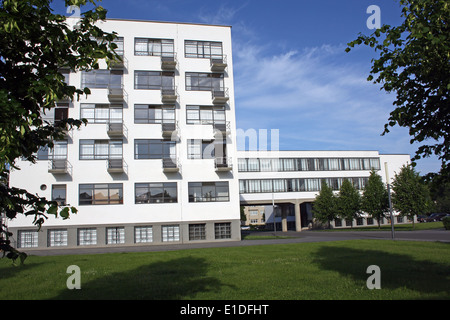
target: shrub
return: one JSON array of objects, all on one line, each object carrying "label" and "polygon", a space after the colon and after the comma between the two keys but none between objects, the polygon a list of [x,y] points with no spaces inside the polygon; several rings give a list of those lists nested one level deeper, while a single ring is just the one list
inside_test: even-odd
[{"label": "shrub", "polygon": [[442,221],[446,230],[450,230],[450,216],[447,216],[443,218]]}]

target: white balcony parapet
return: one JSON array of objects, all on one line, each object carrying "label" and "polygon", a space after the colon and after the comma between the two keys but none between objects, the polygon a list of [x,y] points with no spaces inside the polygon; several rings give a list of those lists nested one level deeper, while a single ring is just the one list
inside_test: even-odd
[{"label": "white balcony parapet", "polygon": [[215,169],[217,171],[228,171],[232,170],[232,162],[231,158],[225,157],[217,157],[214,159]]},{"label": "white balcony parapet", "polygon": [[222,88],[218,90],[213,89],[212,92],[212,99],[214,104],[221,104],[225,103],[229,100],[228,89],[229,88]]},{"label": "white balcony parapet", "polygon": [[176,102],[178,98],[177,89],[176,87],[164,87],[162,88],[161,89],[161,98],[163,103],[174,103]]},{"label": "white balcony parapet", "polygon": [[212,71],[222,72],[226,69],[227,65],[227,59],[226,55],[221,55],[223,56],[212,56],[210,60],[211,70]]},{"label": "white balcony parapet", "polygon": [[165,54],[161,56],[161,68],[164,70],[175,70],[177,65],[177,62],[176,53],[171,53],[169,54]]}]

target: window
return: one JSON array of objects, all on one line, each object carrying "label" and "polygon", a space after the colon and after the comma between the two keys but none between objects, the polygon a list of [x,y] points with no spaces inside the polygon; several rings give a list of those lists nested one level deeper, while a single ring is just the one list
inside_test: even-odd
[{"label": "window", "polygon": [[173,39],[159,39],[139,38],[135,38],[135,56],[157,56],[174,57],[174,43]]},{"label": "window", "polygon": [[165,242],[169,242],[180,241],[180,234],[179,225],[163,225],[162,228],[162,241]]},{"label": "window", "polygon": [[52,185],[52,201],[56,201],[58,204],[58,205],[62,206],[66,205],[66,185]]},{"label": "window", "polygon": [[165,105],[143,105],[139,104],[135,105],[134,120],[135,124],[146,124],[167,123],[175,123],[175,106]]},{"label": "window", "polygon": [[189,240],[205,240],[206,238],[205,224],[190,224],[189,227]]},{"label": "window", "polygon": [[78,245],[82,246],[87,245],[96,245],[97,243],[97,232],[96,228],[81,228],[79,229],[78,230]]},{"label": "window", "polygon": [[134,82],[134,89],[148,89],[153,90],[170,89],[174,90],[174,72],[162,71],[135,71]]},{"label": "window", "polygon": [[117,104],[81,104],[80,118],[84,118],[88,120],[89,123],[121,123],[123,118],[123,105]]},{"label": "window", "polygon": [[231,223],[215,223],[215,239],[227,239],[231,238]]},{"label": "window", "polygon": [[177,203],[177,183],[175,182],[173,183],[135,183],[135,204],[156,203]]},{"label": "window", "polygon": [[188,185],[189,198],[189,202],[224,202],[229,201],[229,187],[228,182],[189,182]]},{"label": "window", "polygon": [[193,139],[189,139],[187,140],[188,146],[188,159],[213,159],[215,155],[215,146],[214,142],[210,140]]},{"label": "window", "polygon": [[135,243],[144,243],[153,242],[153,237],[152,226],[138,226],[136,227],[135,228]]},{"label": "window", "polygon": [[186,124],[225,124],[226,122],[225,111],[225,107],[223,106],[214,107],[210,106],[190,106],[186,106]]},{"label": "window", "polygon": [[56,229],[54,230],[48,230],[48,244],[50,247],[59,246],[67,246],[68,242],[68,233],[67,229]]},{"label": "window", "polygon": [[174,159],[176,156],[176,141],[165,140],[153,139],[135,139],[135,159],[165,159],[169,158]]},{"label": "window", "polygon": [[18,247],[21,248],[27,248],[38,247],[38,232],[34,230],[19,230],[18,233]]},{"label": "window", "polygon": [[222,42],[202,41],[185,40],[185,58],[214,58],[221,59],[223,55],[222,50]]},{"label": "window", "polygon": [[79,205],[102,205],[119,204],[123,204],[123,184],[80,184],[79,189]]},{"label": "window", "polygon": [[119,70],[93,70],[91,71],[82,71],[81,78],[82,78],[81,87],[96,88],[122,88],[122,81],[123,71]]},{"label": "window", "polygon": [[121,244],[125,243],[125,232],[124,227],[110,227],[106,228],[106,237],[107,235],[106,242],[108,244]]},{"label": "window", "polygon": [[224,91],[224,75],[219,73],[198,73],[186,72],[186,91]]},{"label": "window", "polygon": [[95,160],[118,159],[122,159],[123,153],[123,140],[80,140],[80,160]]},{"label": "window", "polygon": [[62,160],[67,159],[67,147],[68,143],[65,139],[60,141],[55,141],[54,144],[53,148],[48,148],[47,146],[43,147],[40,147],[37,153],[37,160],[50,160],[55,159]]}]

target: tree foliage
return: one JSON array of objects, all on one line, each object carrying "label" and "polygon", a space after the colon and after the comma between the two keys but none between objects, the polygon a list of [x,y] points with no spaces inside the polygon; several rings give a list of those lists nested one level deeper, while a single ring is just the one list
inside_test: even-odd
[{"label": "tree foliage", "polygon": [[344,179],[339,191],[336,201],[336,206],[337,216],[347,220],[351,220],[355,219],[360,211],[361,197],[359,192],[352,184],[348,179]]},{"label": "tree foliage", "polygon": [[377,174],[376,170],[372,170],[363,191],[363,194],[361,198],[361,210],[368,214],[372,217],[377,219],[379,228],[380,226],[380,222],[383,217],[385,217],[389,209],[389,199],[387,190],[385,185],[382,180],[381,176]]},{"label": "tree foliage", "polygon": [[[38,149],[46,146],[53,147],[54,141],[62,138],[65,131],[79,127],[88,121],[84,119],[68,119],[54,123],[43,120],[43,114],[56,106],[57,101],[65,97],[72,99],[91,92],[86,88],[77,88],[66,83],[60,70],[67,69],[74,71],[98,69],[100,59],[112,60],[119,58],[113,51],[117,47],[113,42],[116,34],[103,32],[95,23],[106,18],[106,10],[97,4],[97,0],[65,0],[66,6],[74,5],[79,7],[89,4],[94,8],[83,13],[75,27],[70,26],[65,16],[53,13],[50,0],[2,0],[0,6],[0,171],[3,182],[0,186],[0,206],[3,214],[11,220],[18,214],[34,216],[34,224],[40,228],[49,214],[67,219],[70,213],[76,213],[76,208],[60,207],[54,202],[22,189],[9,187],[7,183],[9,167],[19,170],[16,164],[17,159],[21,158],[34,163]],[[1,225],[1,250],[8,252],[8,257],[14,259],[19,257],[17,251],[12,249],[7,239],[10,234]]]},{"label": "tree foliage", "polygon": [[369,36],[360,34],[356,40],[348,43],[347,53],[356,45],[364,44],[369,46],[379,53],[379,59],[372,59],[372,66],[368,80],[380,84],[383,91],[396,93],[395,108],[390,114],[388,121],[385,125],[383,134],[389,133],[389,128],[396,125],[409,128],[410,142],[422,144],[416,151],[413,161],[435,154],[441,161],[441,171],[449,180],[450,164],[450,106],[449,102],[450,82],[450,3],[445,0],[400,0],[403,22],[400,26],[384,25]]},{"label": "tree foliage", "polygon": [[328,186],[325,180],[322,180],[321,187],[320,191],[316,197],[313,206],[313,213],[315,218],[322,223],[328,223],[328,226],[330,226],[330,222],[336,218],[336,198],[333,193],[332,189]]},{"label": "tree foliage", "polygon": [[414,216],[423,214],[428,212],[430,207],[430,197],[428,188],[419,175],[410,164],[402,167],[399,173],[396,174],[392,183],[392,188],[393,192],[392,196],[393,208],[400,213],[400,215],[405,216],[413,220],[413,228],[414,226]]}]

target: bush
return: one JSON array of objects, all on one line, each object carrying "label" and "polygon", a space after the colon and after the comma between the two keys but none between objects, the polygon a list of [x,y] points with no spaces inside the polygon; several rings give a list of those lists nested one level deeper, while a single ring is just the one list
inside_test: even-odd
[{"label": "bush", "polygon": [[450,230],[450,216],[447,216],[443,218],[442,221],[446,230]]}]

